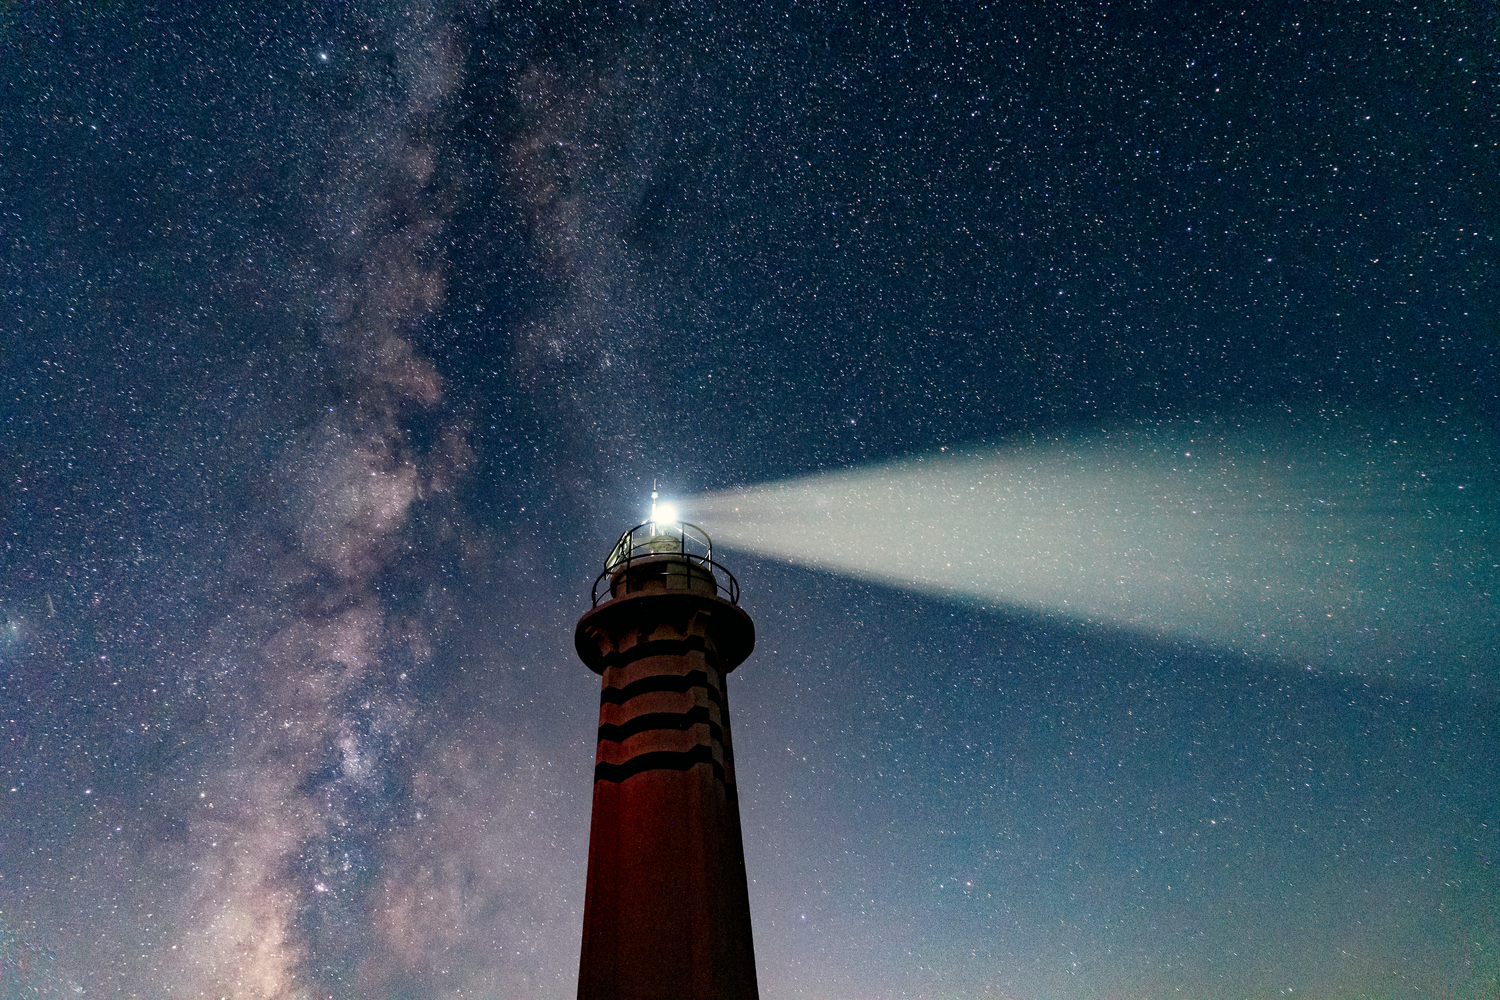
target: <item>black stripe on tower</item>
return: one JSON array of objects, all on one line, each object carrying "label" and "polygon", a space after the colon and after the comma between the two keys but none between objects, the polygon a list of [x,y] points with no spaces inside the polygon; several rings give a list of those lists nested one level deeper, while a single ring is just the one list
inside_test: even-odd
[{"label": "black stripe on tower", "polygon": [[[713,747],[701,745],[685,752],[661,751],[640,754],[621,764],[600,763],[596,765],[595,780],[617,783],[642,772],[652,770],[668,770],[685,771],[700,763],[709,763],[716,778],[723,783],[725,779],[724,766],[713,758]],[[733,789],[726,786],[732,794]]]},{"label": "black stripe on tower", "polygon": [[722,704],[719,690],[710,684],[706,672],[699,670],[683,675],[658,675],[642,678],[621,688],[604,687],[601,692],[600,704],[622,705],[641,694],[661,691],[683,693],[696,688],[705,688],[709,700],[716,704]]},{"label": "black stripe on tower", "polygon": [[604,656],[596,669],[601,672],[611,667],[623,667],[640,659],[651,656],[680,656],[693,651],[709,653],[704,637],[695,635],[680,639],[670,639],[650,640],[638,643],[628,649],[612,651]]},{"label": "black stripe on tower", "polygon": [[721,726],[710,718],[710,709],[706,706],[699,706],[685,713],[649,713],[637,716],[621,724],[600,724],[598,731],[598,741],[622,742],[629,737],[643,732],[664,730],[683,731],[697,724],[706,724],[713,739],[721,744],[723,739]]}]

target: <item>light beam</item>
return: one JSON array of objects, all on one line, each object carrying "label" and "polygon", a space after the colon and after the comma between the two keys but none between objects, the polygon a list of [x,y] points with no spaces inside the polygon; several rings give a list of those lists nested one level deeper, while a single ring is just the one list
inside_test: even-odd
[{"label": "light beam", "polygon": [[720,545],[913,590],[1027,609],[1315,668],[1495,690],[1500,684],[1496,647],[1497,501],[1491,441],[1474,430],[1312,426],[1287,419],[1225,426],[1202,423],[944,451],[881,465],[703,496],[685,505],[687,517],[705,528]]}]

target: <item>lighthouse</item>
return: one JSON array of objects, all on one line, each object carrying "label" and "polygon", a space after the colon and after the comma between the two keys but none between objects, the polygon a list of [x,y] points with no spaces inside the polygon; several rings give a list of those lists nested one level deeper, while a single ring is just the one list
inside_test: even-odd
[{"label": "lighthouse", "polygon": [[593,588],[593,606],[576,625],[575,647],[583,662],[602,677],[579,985],[579,1000],[753,1000],[758,997],[726,682],[727,675],[750,655],[754,644],[753,622],[738,605],[738,583],[714,560],[708,535],[661,507],[653,490],[651,519],[621,534]]}]

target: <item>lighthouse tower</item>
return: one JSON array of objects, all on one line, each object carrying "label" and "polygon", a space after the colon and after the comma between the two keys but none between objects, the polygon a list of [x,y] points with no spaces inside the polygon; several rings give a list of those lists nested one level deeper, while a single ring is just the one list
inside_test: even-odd
[{"label": "lighthouse tower", "polygon": [[738,605],[738,585],[731,574],[713,561],[709,536],[658,507],[654,490],[651,519],[621,534],[594,586],[593,607],[577,624],[575,646],[584,663],[602,677],[592,818],[578,996],[582,1000],[753,1000],[758,996],[725,677],[754,649],[754,623]]}]

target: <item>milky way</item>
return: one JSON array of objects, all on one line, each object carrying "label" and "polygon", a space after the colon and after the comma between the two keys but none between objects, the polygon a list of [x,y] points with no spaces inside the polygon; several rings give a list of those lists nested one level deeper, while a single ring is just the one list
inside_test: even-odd
[{"label": "milky way", "polygon": [[[328,151],[330,167],[305,205],[317,234],[316,252],[294,265],[307,276],[315,359],[329,404],[290,437],[265,475],[268,509],[248,529],[220,590],[227,614],[199,640],[174,694],[206,704],[220,747],[198,769],[195,798],[179,805],[180,834],[171,848],[171,918],[147,953],[140,987],[177,995],[293,996],[324,988],[382,988],[361,980],[364,955],[388,951],[406,926],[374,923],[383,838],[407,821],[405,802],[387,798],[410,777],[400,763],[419,709],[410,692],[409,675],[431,659],[432,628],[392,607],[380,587],[415,557],[407,524],[413,505],[449,491],[470,461],[463,423],[439,414],[443,381],[409,337],[443,302],[446,262],[437,244],[451,200],[431,186],[437,152],[420,138],[439,121],[460,80],[463,51],[443,20],[416,10],[388,43],[395,54],[393,95],[354,109]],[[420,451],[407,440],[407,422],[425,418],[433,422],[433,441]],[[156,795],[182,797],[180,771]]]},{"label": "milky way", "polygon": [[431,658],[429,629],[391,613],[378,586],[412,549],[403,531],[412,504],[450,488],[468,463],[467,439],[461,424],[439,419],[432,448],[418,455],[405,440],[402,421],[442,403],[441,378],[410,342],[409,332],[442,304],[445,260],[435,244],[443,225],[443,194],[428,191],[436,153],[418,138],[441,114],[458,81],[463,51],[430,12],[412,12],[412,27],[393,40],[400,98],[362,111],[333,154],[340,169],[310,206],[330,253],[305,262],[315,275],[318,349],[340,399],[287,446],[271,486],[280,501],[241,582],[253,604],[237,608],[237,643],[205,654],[221,659],[232,679],[210,669],[192,693],[222,705],[238,699],[243,714],[229,725],[236,746],[189,819],[179,862],[188,868],[168,959],[152,971],[186,996],[212,993],[278,996],[363,983],[360,964],[367,953],[387,951],[405,925],[370,925],[382,836],[399,823],[383,799],[405,776],[391,767],[408,739],[415,710],[406,681]]}]

